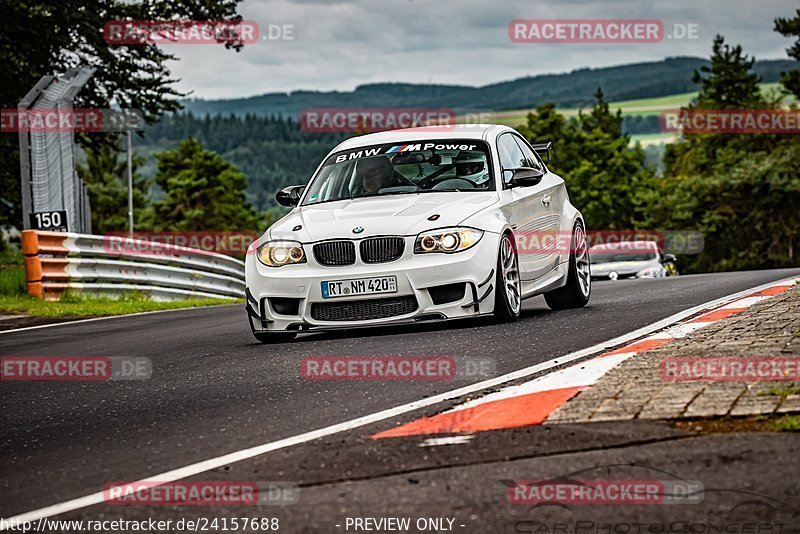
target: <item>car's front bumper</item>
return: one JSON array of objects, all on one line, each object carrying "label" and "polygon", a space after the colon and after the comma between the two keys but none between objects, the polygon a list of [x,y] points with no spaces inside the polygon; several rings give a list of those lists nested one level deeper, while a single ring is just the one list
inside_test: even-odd
[{"label": "car's front bumper", "polygon": [[[494,307],[494,291],[499,235],[486,232],[478,244],[466,251],[453,254],[414,254],[414,237],[406,237],[405,250],[400,259],[388,263],[365,264],[357,260],[356,264],[343,267],[324,266],[317,263],[312,252],[313,243],[304,245],[308,263],[274,268],[263,265],[254,254],[249,254],[246,260],[247,309],[250,323],[254,331],[277,332],[291,330],[336,329],[441,319],[452,319],[470,317],[491,313]],[[397,292],[393,293],[332,298],[322,298],[321,282],[326,281],[366,278],[380,276],[397,276]],[[449,284],[464,284],[463,298],[436,304],[431,289]],[[323,320],[320,315],[336,315],[343,320]],[[363,312],[374,315],[379,309],[381,318],[364,318]]]}]

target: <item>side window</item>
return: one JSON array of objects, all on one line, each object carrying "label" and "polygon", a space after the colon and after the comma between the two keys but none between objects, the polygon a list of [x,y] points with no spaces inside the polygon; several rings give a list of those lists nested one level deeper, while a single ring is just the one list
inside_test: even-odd
[{"label": "side window", "polygon": [[498,140],[498,148],[500,164],[503,169],[510,170],[526,166],[525,156],[515,140],[513,134],[502,134]]},{"label": "side window", "polygon": [[523,154],[525,162],[524,166],[536,169],[544,172],[544,168],[542,164],[537,156],[531,148],[521,139],[515,136],[513,136]]}]

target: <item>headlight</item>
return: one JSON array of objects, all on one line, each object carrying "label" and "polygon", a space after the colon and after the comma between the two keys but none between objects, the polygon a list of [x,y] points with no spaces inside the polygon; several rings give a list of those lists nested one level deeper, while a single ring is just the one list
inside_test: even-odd
[{"label": "headlight", "polygon": [[306,263],[306,256],[302,244],[298,242],[288,241],[273,241],[262,244],[258,249],[257,256],[261,263],[270,267],[279,267],[291,264]]},{"label": "headlight", "polygon": [[421,233],[416,239],[414,252],[418,254],[429,253],[453,253],[466,250],[474,246],[482,237],[484,232],[482,231],[470,228],[447,228]]}]

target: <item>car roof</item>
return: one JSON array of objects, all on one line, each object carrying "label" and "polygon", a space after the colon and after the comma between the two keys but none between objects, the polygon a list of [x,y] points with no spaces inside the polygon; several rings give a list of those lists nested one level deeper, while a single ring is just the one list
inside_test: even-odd
[{"label": "car roof", "polygon": [[398,142],[408,142],[420,140],[449,139],[469,139],[490,140],[505,131],[515,131],[506,125],[477,124],[468,126],[458,125],[452,127],[440,126],[421,127],[386,131],[349,138],[338,145],[333,151],[347,150],[367,146]]},{"label": "car roof", "polygon": [[590,247],[590,251],[599,252],[614,252],[630,250],[635,248],[642,251],[650,249],[657,251],[659,249],[656,242],[648,240],[634,240],[632,241],[625,241],[613,242],[601,244],[597,244]]}]

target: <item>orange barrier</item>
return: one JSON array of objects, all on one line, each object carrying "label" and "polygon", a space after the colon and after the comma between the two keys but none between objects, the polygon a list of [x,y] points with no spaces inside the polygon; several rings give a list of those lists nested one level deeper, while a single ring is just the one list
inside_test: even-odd
[{"label": "orange barrier", "polygon": [[48,254],[60,256],[66,256],[70,250],[63,244],[67,238],[67,234],[60,232],[51,232],[31,230],[24,230],[22,233],[22,244],[23,254],[27,256],[31,255]]},{"label": "orange barrier", "polygon": [[[231,300],[244,297],[244,262],[231,257],[185,247],[175,247],[157,254],[159,244],[136,240],[130,242],[135,246],[128,250],[112,247],[108,236],[101,236],[32,230],[25,230],[21,233],[28,295],[47,300],[58,300],[67,290],[85,294],[116,296],[134,292],[146,294],[155,299],[172,300],[191,298],[215,298]],[[140,254],[138,250],[148,250],[149,254]]]},{"label": "orange barrier", "polygon": [[64,242],[67,238],[66,233],[25,230],[22,233],[22,248],[26,273],[27,290],[29,295],[36,298],[44,298],[48,300],[58,300],[66,285],[62,287],[58,284],[53,285],[47,284],[47,290],[45,290],[45,282],[50,280],[59,281],[66,281],[69,277],[66,271],[68,261],[65,257],[69,251]]}]

